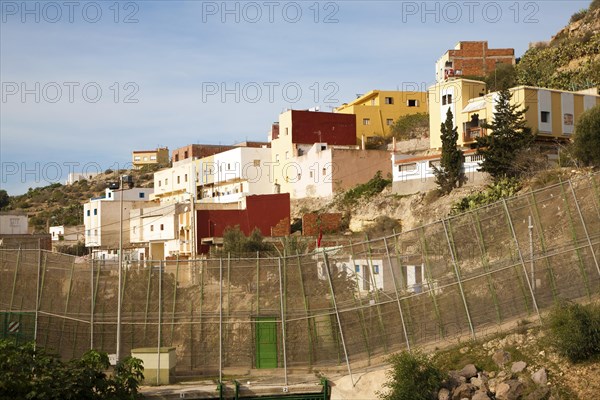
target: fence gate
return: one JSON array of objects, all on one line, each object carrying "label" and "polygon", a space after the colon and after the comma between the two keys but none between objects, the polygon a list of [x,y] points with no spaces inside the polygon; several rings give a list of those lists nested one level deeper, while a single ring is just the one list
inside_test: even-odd
[{"label": "fence gate", "polygon": [[260,369],[277,368],[277,323],[275,317],[255,317],[256,335],[256,367]]}]

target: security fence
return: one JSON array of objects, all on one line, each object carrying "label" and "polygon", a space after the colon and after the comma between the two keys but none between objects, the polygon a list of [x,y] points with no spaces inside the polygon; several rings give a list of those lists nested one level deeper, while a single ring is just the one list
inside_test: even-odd
[{"label": "security fence", "polygon": [[[382,362],[383,356],[404,349],[433,346],[462,337],[474,337],[506,328],[506,324],[524,318],[535,319],[558,299],[580,299],[597,295],[600,288],[600,176],[596,174],[522,195],[392,236],[301,252],[289,248],[279,257],[258,257],[163,261],[126,262],[122,269],[121,354],[128,355],[132,348],[175,346],[179,377],[260,377],[287,384],[312,371],[338,371],[351,374]],[[118,265],[113,262],[92,261],[44,251],[30,250],[0,250],[0,314],[4,336],[26,331],[41,346],[53,350],[65,358],[77,357],[91,347],[115,354],[117,330]]]}]

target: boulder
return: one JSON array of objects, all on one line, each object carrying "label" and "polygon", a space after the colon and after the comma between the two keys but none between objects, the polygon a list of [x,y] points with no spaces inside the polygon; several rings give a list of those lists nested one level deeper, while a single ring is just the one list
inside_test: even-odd
[{"label": "boulder", "polygon": [[444,388],[442,388],[438,393],[438,400],[450,400],[450,392],[448,389]]},{"label": "boulder", "polygon": [[547,374],[545,368],[540,368],[539,370],[532,374],[532,379],[537,385],[542,386],[546,386],[547,382]]},{"label": "boulder", "polygon": [[472,394],[474,393],[476,389],[474,385],[468,383],[464,383],[459,386],[453,391],[452,400],[460,400],[466,397],[467,398],[471,398]]},{"label": "boulder", "polygon": [[511,360],[511,354],[506,351],[502,349],[500,349],[495,352],[492,357],[493,361],[499,366],[502,367],[506,364]]},{"label": "boulder", "polygon": [[518,362],[514,362],[511,367],[511,372],[514,373],[521,373],[527,366],[527,364],[523,361],[516,361]]},{"label": "boulder", "polygon": [[464,366],[462,370],[459,373],[460,376],[462,376],[468,380],[469,379],[473,377],[477,376],[477,370],[474,364],[469,364],[465,366]]},{"label": "boulder", "polygon": [[523,393],[524,385],[520,381],[516,380],[510,380],[505,382],[504,382],[497,385],[495,395],[497,400],[516,400],[520,398]]},{"label": "boulder", "polygon": [[471,399],[472,400],[491,400],[490,398],[485,391],[479,391],[475,393]]},{"label": "boulder", "polygon": [[477,389],[487,391],[488,387],[487,382],[488,384],[488,380],[487,377],[483,376],[478,376],[480,377],[475,377],[471,378],[470,383],[476,387]]}]

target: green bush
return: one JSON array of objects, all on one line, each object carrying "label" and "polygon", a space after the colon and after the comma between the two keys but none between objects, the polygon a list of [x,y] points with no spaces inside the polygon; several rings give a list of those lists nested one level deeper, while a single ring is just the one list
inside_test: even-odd
[{"label": "green bush", "polygon": [[381,171],[377,171],[374,177],[366,183],[357,185],[353,188],[343,193],[341,200],[342,206],[351,206],[357,203],[361,198],[368,199],[382,192],[384,189],[392,184],[392,180],[383,178]]},{"label": "green bush", "polygon": [[436,367],[424,354],[417,352],[410,352],[404,351],[400,353],[392,355],[389,360],[392,365],[392,369],[387,375],[388,381],[382,385],[387,391],[377,393],[378,397],[383,400],[430,400],[437,399],[437,391],[441,386],[444,376],[441,370]]},{"label": "green bush", "polygon": [[43,349],[34,347],[33,343],[18,345],[12,340],[0,340],[0,399],[27,399],[38,400],[86,399],[93,400],[98,399],[121,400],[128,399],[133,400],[142,397],[138,392],[140,382],[143,378],[143,369],[141,360],[129,357],[125,358],[116,365],[112,376],[108,376],[105,372],[110,366],[107,354],[91,350],[86,353],[79,359],[75,359],[67,363],[62,362],[56,357],[46,353]]},{"label": "green bush", "polygon": [[548,317],[548,324],[550,332],[550,339],[560,354],[566,357],[572,362],[577,362],[587,360],[595,356],[600,355],[600,305],[596,304],[583,305],[575,303],[561,302],[554,306]]},{"label": "green bush", "polygon": [[402,116],[397,119],[390,128],[391,136],[399,140],[406,140],[418,138],[421,138],[424,133],[427,134],[429,131],[429,114],[425,113],[416,113]]},{"label": "green bush", "polygon": [[472,194],[463,198],[452,206],[451,213],[453,215],[493,203],[505,198],[513,196],[520,190],[521,186],[520,182],[518,180],[509,178],[503,178],[497,182],[488,186],[486,190]]},{"label": "green bush", "polygon": [[571,16],[569,23],[573,23],[578,21],[582,19],[587,15],[588,11],[587,9],[582,9],[578,11]]}]

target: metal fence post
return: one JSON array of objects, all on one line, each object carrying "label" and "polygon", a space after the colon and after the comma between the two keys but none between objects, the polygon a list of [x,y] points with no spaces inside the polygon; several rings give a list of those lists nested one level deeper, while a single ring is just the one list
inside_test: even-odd
[{"label": "metal fence post", "polygon": [[223,262],[222,257],[220,257],[219,264],[219,382],[222,382],[222,361],[223,339],[223,332],[222,309],[223,305],[222,290],[223,268]]},{"label": "metal fence post", "polygon": [[285,320],[283,294],[282,268],[281,263],[281,258],[278,258],[279,275],[280,297],[280,309],[282,329],[283,353],[284,365],[284,369],[285,385],[288,385],[287,365],[286,342],[286,324]]},{"label": "metal fence post", "polygon": [[594,263],[599,275],[600,275],[600,267],[597,259],[595,253],[589,234],[581,209],[579,203],[578,199],[571,180],[569,180],[569,184],[574,198],[576,207],[581,220],[582,226],[583,226],[587,241],[590,248]]},{"label": "metal fence post", "polygon": [[328,279],[330,287],[334,308],[342,342],[342,344],[346,360],[348,370],[353,387],[356,385],[353,379],[352,373],[347,350],[346,346],[341,322],[338,310],[332,281],[331,277],[331,273],[329,265],[325,251],[323,249],[323,257],[326,269]]},{"label": "metal fence post", "polygon": [[408,336],[401,305],[395,274],[392,267],[392,263],[389,250],[387,241],[384,235],[384,244],[386,249],[386,253],[391,274],[394,285],[395,293],[402,325],[404,335],[408,351],[411,350],[410,346],[410,342]]},{"label": "metal fence post", "polygon": [[451,242],[449,233],[446,224],[445,220],[442,220],[444,231],[449,248],[451,259],[453,265],[461,295],[467,318],[473,339],[475,340],[476,338],[475,332],[471,318],[466,298],[462,284],[461,278],[459,270],[457,263],[457,258],[455,254],[453,245]]},{"label": "metal fence post", "polygon": [[517,238],[512,219],[507,206],[506,199],[501,199],[506,213],[510,228],[513,238],[519,257],[523,270],[523,272],[531,294],[534,307],[538,316],[540,323],[542,323],[542,319],[532,287],[526,268],[523,256],[519,246],[518,238]]},{"label": "metal fence post", "polygon": [[161,327],[162,319],[162,278],[163,260],[161,260],[159,264],[158,298],[158,329],[157,350],[158,354],[157,355],[158,358],[157,363],[157,385],[160,385],[160,367],[161,351],[160,353],[161,347],[161,337],[162,331]]},{"label": "metal fence post", "polygon": [[34,333],[34,350],[37,346],[37,339],[38,329],[40,298],[40,286],[41,282],[40,282],[42,258],[42,251],[39,247],[38,254],[38,266],[37,270],[36,289],[36,303],[35,310]]},{"label": "metal fence post", "polygon": [[93,339],[94,333],[94,259],[92,253],[90,272],[90,349],[94,349],[94,337]]}]

